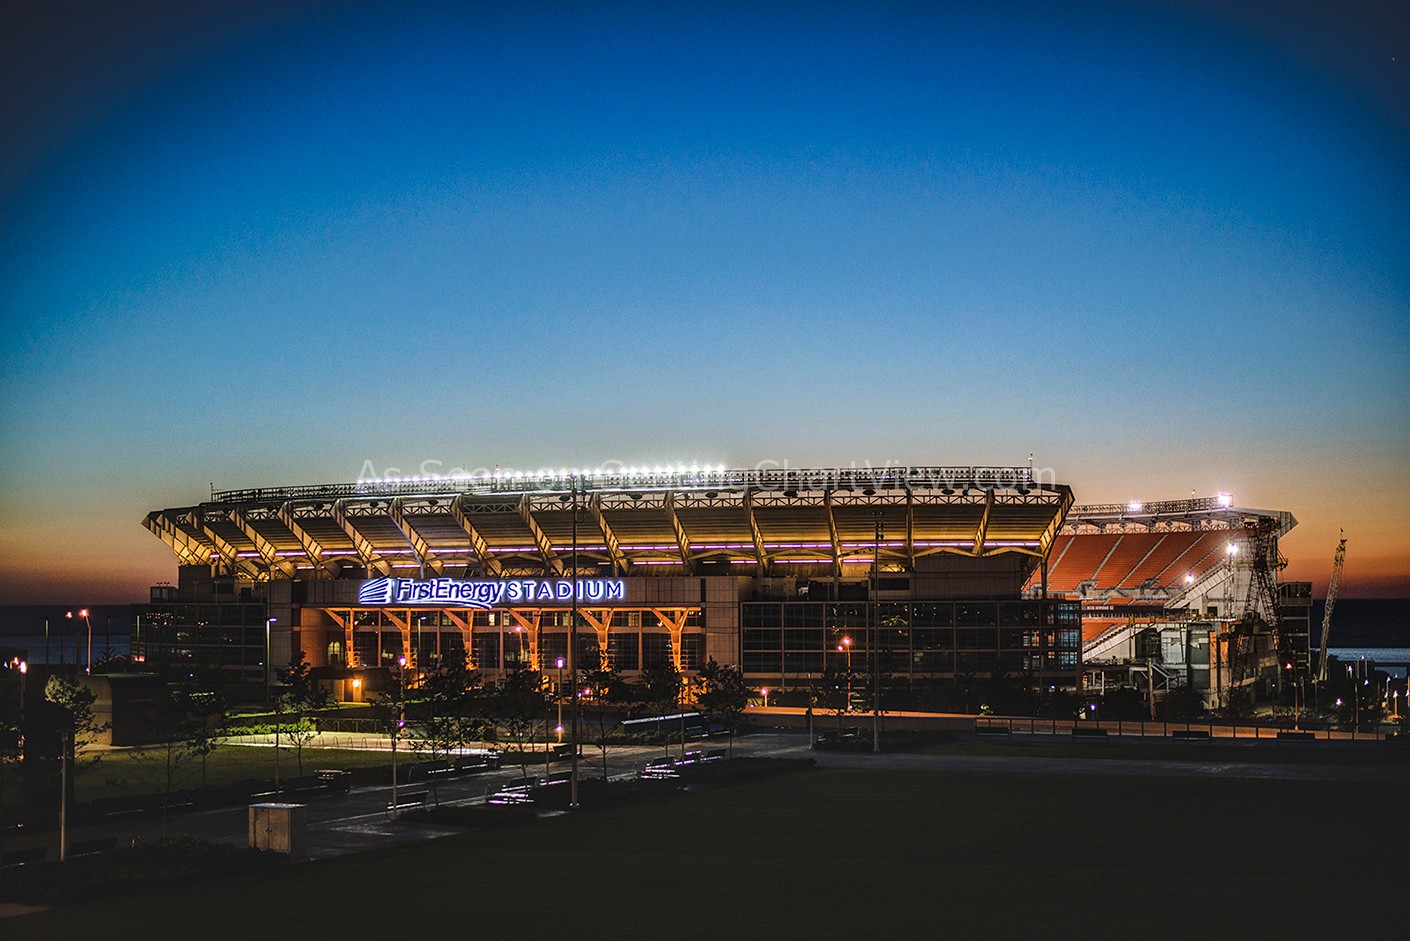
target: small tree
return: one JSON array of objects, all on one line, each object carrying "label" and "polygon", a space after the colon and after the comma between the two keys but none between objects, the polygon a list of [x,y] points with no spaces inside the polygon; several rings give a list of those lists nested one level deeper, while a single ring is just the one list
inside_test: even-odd
[{"label": "small tree", "polygon": [[623,683],[618,675],[610,667],[605,665],[600,669],[588,672],[583,678],[595,708],[593,714],[594,720],[595,742],[601,753],[603,776],[604,781],[609,777],[607,759],[609,734],[617,723],[609,709],[609,705],[622,703],[624,699]]},{"label": "small tree", "polygon": [[163,799],[161,821],[161,838],[166,839],[168,811],[177,771],[189,760],[197,756],[193,743],[197,727],[204,723],[193,711],[193,693],[189,688],[180,687],[167,690],[158,703],[149,730],[150,742],[135,752],[139,758],[160,762],[163,785]]},{"label": "small tree", "polygon": [[412,748],[434,760],[445,759],[482,734],[485,720],[479,713],[479,703],[475,691],[476,675],[469,669],[463,648],[453,648],[439,661],[434,670],[426,675],[420,688],[420,698],[413,706],[413,714],[416,720],[411,736]]},{"label": "small tree", "polygon": [[[289,722],[280,729],[294,747],[300,776],[303,776],[302,749],[317,737],[317,729],[312,718],[312,713],[328,706],[329,696],[327,691],[318,687],[311,677],[311,669],[304,652],[300,649],[291,660],[288,668],[280,671],[279,679],[284,688],[280,698],[281,708],[291,716]],[[277,723],[281,720],[276,716]]]},{"label": "small tree", "polygon": [[98,757],[80,762],[78,758],[86,747],[93,744],[99,734],[109,727],[107,723],[98,723],[94,712],[95,694],[72,675],[56,674],[47,679],[44,692],[44,700],[53,707],[50,712],[53,718],[55,731],[59,732],[61,777],[64,783],[61,789],[61,819],[65,814],[64,809],[72,799],[74,790],[74,772],[97,765]]},{"label": "small tree", "polygon": [[547,698],[542,673],[529,669],[520,669],[504,678],[489,696],[489,711],[502,736],[519,754],[522,779],[527,783],[527,748],[539,723],[544,720]]},{"label": "small tree", "polygon": [[[639,687],[642,698],[658,716],[664,716],[678,709],[682,687],[682,677],[670,660],[663,660],[642,671]],[[663,737],[663,742],[668,758],[670,735],[667,731]],[[685,734],[683,728],[681,734],[682,748],[684,748]]]},{"label": "small tree", "polygon": [[829,667],[821,675],[819,682],[818,703],[823,708],[837,715],[839,730],[842,726],[842,718],[848,709],[852,674],[845,668]]},{"label": "small tree", "polygon": [[724,724],[729,734],[729,745],[731,757],[734,736],[748,702],[748,691],[742,670],[733,665],[721,665],[711,657],[700,674],[701,690],[697,696],[697,703],[702,712]]},{"label": "small tree", "polygon": [[189,705],[192,716],[187,743],[194,756],[201,760],[201,788],[207,788],[207,761],[210,755],[224,743],[229,734],[228,721],[228,703],[219,691],[194,690],[189,693]]},{"label": "small tree", "polygon": [[[20,720],[23,708],[21,697],[22,683],[18,681],[13,684],[13,697],[8,695],[9,689],[0,685],[0,816],[2,816],[5,805],[4,798],[4,786],[7,764],[20,758],[23,733]],[[4,820],[0,818],[0,832],[3,832]]]}]

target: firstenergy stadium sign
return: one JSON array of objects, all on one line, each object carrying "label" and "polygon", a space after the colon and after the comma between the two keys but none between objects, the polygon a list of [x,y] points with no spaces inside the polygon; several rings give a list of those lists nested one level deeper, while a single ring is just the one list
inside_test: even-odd
[{"label": "firstenergy stadium sign", "polygon": [[387,577],[363,581],[359,587],[359,604],[365,606],[408,606],[463,607],[481,609],[551,603],[570,604],[573,600],[576,587],[577,602],[611,602],[625,600],[625,581],[620,579],[583,578],[577,579],[463,579],[439,578],[424,580],[407,578]]}]

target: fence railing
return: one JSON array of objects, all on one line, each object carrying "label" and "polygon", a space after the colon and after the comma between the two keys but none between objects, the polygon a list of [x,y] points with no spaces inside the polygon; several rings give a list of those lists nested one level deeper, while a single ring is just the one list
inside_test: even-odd
[{"label": "fence railing", "polygon": [[1189,738],[1235,740],[1286,740],[1290,738],[1325,741],[1382,741],[1390,737],[1382,732],[1233,723],[1221,721],[1191,722],[1174,722],[1139,720],[1074,720],[1058,718],[997,717],[982,717],[976,720],[976,731],[981,733],[1068,735],[1099,734],[1122,736]]}]

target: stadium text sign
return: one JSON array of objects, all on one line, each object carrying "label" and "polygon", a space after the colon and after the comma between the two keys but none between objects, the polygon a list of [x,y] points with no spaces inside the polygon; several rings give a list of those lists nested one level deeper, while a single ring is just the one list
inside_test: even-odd
[{"label": "stadium text sign", "polygon": [[450,606],[488,609],[496,607],[546,603],[571,603],[576,583],[578,602],[600,602],[623,601],[625,597],[625,582],[620,579],[585,578],[575,581],[568,579],[464,579],[439,578],[424,580],[407,578],[387,577],[363,581],[359,588],[359,604],[369,606]]}]

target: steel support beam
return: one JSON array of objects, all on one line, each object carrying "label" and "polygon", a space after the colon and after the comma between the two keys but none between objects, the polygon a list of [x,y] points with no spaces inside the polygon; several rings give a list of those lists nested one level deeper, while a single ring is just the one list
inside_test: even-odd
[{"label": "steel support beam", "polygon": [[542,557],[546,568],[552,571],[556,576],[563,576],[565,569],[564,563],[554,550],[550,540],[539,525],[533,514],[532,500],[526,493],[519,502],[518,507],[520,516],[530,531],[534,541]]},{"label": "steel support beam", "polygon": [[423,571],[428,568],[438,575],[443,574],[443,563],[432,555],[431,547],[415,528],[405,514],[405,499],[399,497],[392,501],[389,508],[389,514],[404,535],[422,567]]},{"label": "steel support beam", "polygon": [[502,577],[504,571],[502,563],[491,554],[489,545],[474,524],[469,512],[466,508],[464,498],[456,498],[451,505],[452,515],[470,540],[471,546],[479,560],[483,571],[487,574],[496,577]]},{"label": "steel support beam", "polygon": [[675,539],[680,551],[684,574],[689,575],[694,574],[694,559],[691,553],[689,539],[681,523],[676,510],[674,492],[667,491],[663,505],[671,523]]},{"label": "steel support beam", "polygon": [[609,555],[618,574],[625,575],[630,573],[630,563],[621,549],[619,541],[605,517],[602,506],[602,498],[600,494],[594,494],[589,501],[589,506],[595,520],[602,533]]},{"label": "steel support beam", "polygon": [[991,512],[995,504],[994,490],[988,490],[986,494],[984,506],[980,521],[977,528],[972,553],[976,556],[985,555],[984,548]]},{"label": "steel support beam", "polygon": [[910,572],[914,572],[916,559],[914,534],[915,524],[915,507],[913,490],[906,488],[906,522],[905,545],[904,549]]},{"label": "steel support beam", "polygon": [[674,669],[679,673],[683,671],[683,660],[682,639],[685,623],[692,609],[688,608],[650,608],[651,613],[658,617],[670,634],[672,645],[672,658]]},{"label": "steel support beam", "polygon": [[390,575],[392,571],[390,563],[380,555],[370,541],[356,527],[347,511],[347,500],[340,500],[332,503],[332,517],[350,538],[363,564],[369,572],[375,572],[380,575]]},{"label": "steel support beam", "polygon": [[323,547],[297,520],[293,502],[286,502],[278,508],[278,518],[286,526],[299,542],[311,564],[330,575],[334,574],[331,567],[323,557]]},{"label": "steel support beam", "polygon": [[240,558],[238,549],[220,535],[207,523],[204,513],[194,510],[190,518],[193,527],[198,528],[211,542],[215,551],[233,574],[240,573],[248,577],[253,581],[258,581],[261,574],[258,567],[249,560]]},{"label": "steel support beam", "polygon": [[746,513],[751,536],[755,549],[759,567],[758,574],[765,575],[768,565],[768,556],[765,550],[762,534],[758,526],[754,508],[754,491],[745,489],[743,503]]},{"label": "steel support beam", "polygon": [[829,536],[831,542],[833,563],[838,574],[841,572],[842,556],[839,536],[835,520],[833,491],[829,489],[824,492],[823,502],[826,514]]},{"label": "steel support beam", "polygon": [[277,547],[253,526],[246,510],[237,507],[230,511],[230,518],[254,545],[267,569],[276,568],[288,578],[292,578],[296,570],[293,562],[278,559]]},{"label": "steel support beam", "polygon": [[178,556],[178,563],[184,565],[209,564],[212,548],[200,542],[182,530],[162,511],[153,511],[144,518],[143,525],[166,544]]}]

